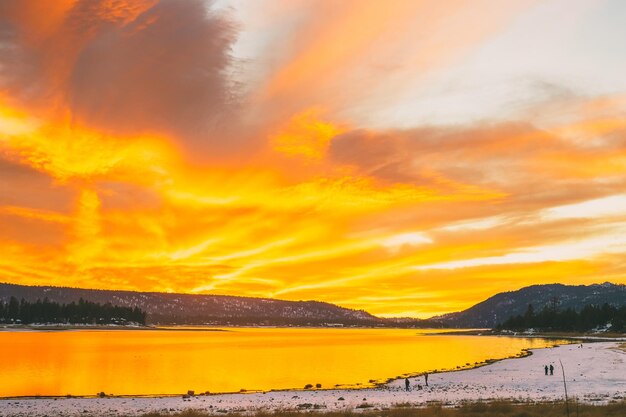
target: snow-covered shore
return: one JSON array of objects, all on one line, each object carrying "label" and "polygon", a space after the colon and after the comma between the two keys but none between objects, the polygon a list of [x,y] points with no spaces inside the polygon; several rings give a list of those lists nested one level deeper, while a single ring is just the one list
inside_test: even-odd
[{"label": "snow-covered shore", "polygon": [[[502,360],[489,365],[473,369],[429,375],[429,387],[424,386],[424,376],[410,378],[411,390],[407,392],[404,386],[405,380],[397,380],[378,388],[355,390],[328,390],[282,391],[260,393],[204,395],[184,399],[180,396],[174,397],[140,398],[27,398],[0,400],[0,416],[75,416],[79,415],[108,416],[137,415],[150,412],[172,413],[192,409],[218,414],[235,411],[294,409],[349,410],[371,406],[381,408],[410,403],[417,406],[435,402],[451,404],[467,401],[502,399],[534,401],[559,400],[563,398],[563,384],[559,358],[565,370],[569,397],[585,403],[601,403],[626,400],[626,352],[619,348],[619,342],[603,342],[580,345],[575,344],[543,349],[533,350],[532,355],[522,358]],[[554,376],[544,376],[544,365],[554,365]]]}]

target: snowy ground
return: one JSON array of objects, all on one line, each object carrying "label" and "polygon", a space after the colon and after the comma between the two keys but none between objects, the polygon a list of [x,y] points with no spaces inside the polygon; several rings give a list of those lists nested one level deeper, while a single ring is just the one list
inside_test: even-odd
[{"label": "snowy ground", "polygon": [[[188,399],[179,397],[139,398],[53,398],[13,399],[0,399],[0,416],[75,416],[87,414],[97,416],[136,415],[151,412],[177,412],[189,409],[197,409],[217,414],[235,411],[294,409],[348,410],[370,406],[381,408],[408,403],[423,405],[433,401],[451,404],[467,401],[501,399],[543,401],[563,399],[563,384],[559,358],[564,366],[569,397],[585,403],[602,403],[626,400],[626,352],[617,348],[621,343],[613,342],[583,344],[582,348],[578,345],[568,345],[532,351],[532,355],[517,359],[508,359],[475,369],[429,375],[429,386],[425,388],[422,376],[410,380],[412,390],[406,393],[403,380],[397,380],[376,389],[347,390],[286,391],[244,394],[224,394],[192,397]],[[555,367],[553,376],[544,376],[544,366],[551,364]]]}]

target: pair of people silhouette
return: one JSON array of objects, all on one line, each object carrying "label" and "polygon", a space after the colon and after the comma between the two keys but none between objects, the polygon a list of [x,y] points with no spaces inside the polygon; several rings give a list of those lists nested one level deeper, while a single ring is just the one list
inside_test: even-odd
[{"label": "pair of people silhouette", "polygon": [[549,371],[549,375],[553,375],[554,370],[554,366],[551,364],[549,366],[547,365],[544,366],[545,375],[547,376]]},{"label": "pair of people silhouette", "polygon": [[[408,378],[405,378],[405,387],[406,391],[410,391],[410,382]],[[425,382],[425,386],[428,386],[428,373],[424,373]],[[421,386],[418,385],[418,389],[421,389]]]}]

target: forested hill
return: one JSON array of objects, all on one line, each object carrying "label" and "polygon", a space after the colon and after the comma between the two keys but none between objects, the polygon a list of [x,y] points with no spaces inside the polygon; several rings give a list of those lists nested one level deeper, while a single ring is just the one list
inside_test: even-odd
[{"label": "forested hill", "polygon": [[535,285],[527,287],[514,291],[499,293],[478,304],[466,310],[433,318],[441,322],[448,327],[481,328],[491,328],[513,316],[522,315],[526,312],[529,304],[533,305],[537,311],[541,311],[545,305],[550,305],[559,310],[573,309],[577,311],[588,305],[600,306],[606,303],[613,306],[619,306],[626,305],[626,285],[620,284],[605,283],[600,284],[572,286],[559,284]]},{"label": "forested hill", "polygon": [[45,299],[32,302],[22,299],[18,301],[16,297],[10,296],[8,303],[0,302],[0,324],[52,324],[56,323],[63,324],[104,324],[127,325],[145,325],[146,314],[137,307],[123,307],[91,302],[80,299],[78,303],[72,302],[68,304],[62,304]]},{"label": "forested hill", "polygon": [[277,325],[314,326],[338,324],[349,325],[399,327],[434,327],[491,328],[513,316],[524,314],[531,303],[538,312],[551,303],[558,310],[574,309],[578,311],[587,305],[601,306],[606,303],[615,306],[626,305],[626,286],[608,283],[585,286],[571,286],[559,284],[537,285],[523,288],[519,290],[497,294],[464,311],[444,315],[427,320],[378,318],[362,310],[354,310],[319,301],[288,301],[272,299],[214,295],[175,294],[166,293],[78,289],[73,288],[42,286],[26,286],[0,283],[0,302],[8,303],[10,296],[32,302],[46,298],[50,301],[67,304],[81,300],[125,307],[137,307],[147,313],[147,323],[153,324]]},{"label": "forested hill", "polygon": [[45,299],[63,304],[84,300],[103,304],[110,303],[117,306],[139,308],[147,313],[147,322],[153,324],[203,324],[268,325],[316,325],[333,324],[378,325],[385,321],[361,310],[353,310],[318,301],[287,301],[272,299],[214,295],[175,294],[169,293],[98,290],[43,286],[25,286],[13,284],[0,283],[0,302],[8,303],[10,296],[32,302]]},{"label": "forested hill", "polygon": [[539,312],[535,312],[534,306],[530,303],[525,314],[512,317],[497,326],[496,330],[507,330],[522,331],[530,329],[541,331],[555,331],[578,332],[599,331],[624,332],[626,328],[626,304],[619,307],[606,303],[601,306],[587,305],[579,311],[572,309],[557,310],[552,306],[548,305]]}]

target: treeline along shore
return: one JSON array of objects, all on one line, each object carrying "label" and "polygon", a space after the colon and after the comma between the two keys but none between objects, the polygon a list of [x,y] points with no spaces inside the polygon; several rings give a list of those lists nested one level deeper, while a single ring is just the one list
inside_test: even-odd
[{"label": "treeline along shore", "polygon": [[560,331],[583,332],[608,330],[619,333],[626,331],[626,304],[619,307],[606,303],[600,306],[594,305],[587,305],[578,311],[572,308],[560,310],[554,305],[547,305],[538,314],[530,303],[525,314],[511,317],[502,323],[496,326],[496,330],[518,330],[533,329],[541,331]]},{"label": "treeline along shore", "polygon": [[137,307],[125,307],[113,305],[109,303],[102,304],[88,301],[81,299],[77,302],[65,303],[59,303],[50,301],[46,298],[30,302],[23,299],[19,301],[15,297],[11,297],[7,303],[0,303],[0,323],[7,324],[31,324],[35,323],[48,324],[113,324],[124,325],[133,324],[146,325],[146,313]]}]

